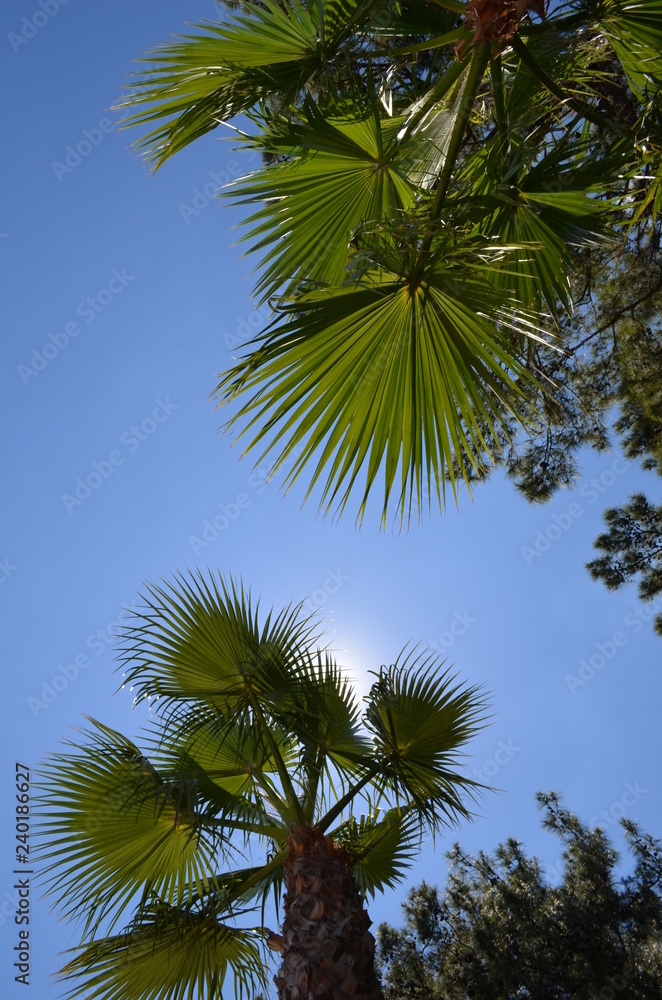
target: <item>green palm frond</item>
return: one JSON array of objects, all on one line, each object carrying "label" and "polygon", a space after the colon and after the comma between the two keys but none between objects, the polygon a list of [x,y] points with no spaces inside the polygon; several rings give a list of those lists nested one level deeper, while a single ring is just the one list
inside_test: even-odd
[{"label": "green palm frond", "polygon": [[263,959],[262,935],[254,931],[230,927],[218,921],[213,913],[174,908],[159,901],[145,908],[126,932],[85,945],[69,960],[60,973],[62,980],[75,983],[68,996],[93,1000],[194,1000],[220,1000],[228,970],[232,973],[237,997],[254,995],[253,990],[266,987]]},{"label": "green palm frond", "polygon": [[[220,727],[211,721],[208,726],[193,733],[186,749],[186,759],[200,769],[217,787],[233,796],[251,799],[256,793],[253,771],[272,775],[278,772],[270,750],[257,726],[241,726],[234,724],[230,727]],[[273,735],[283,758],[287,760],[289,747],[282,734],[274,730]]]},{"label": "green palm frond", "polygon": [[179,577],[174,584],[149,587],[144,598],[144,611],[133,611],[128,625],[123,629],[118,659],[125,670],[125,684],[130,684],[140,698],[156,696],[165,705],[196,699],[221,712],[232,714],[237,708],[249,703],[251,691],[265,701],[283,697],[296,679],[296,666],[315,628],[309,621],[301,619],[298,609],[287,609],[273,621],[270,614],[261,627],[258,621],[258,608],[253,609],[250,596],[210,572],[208,578],[199,572]]},{"label": "green palm frond", "polygon": [[560,306],[571,311],[570,279],[573,265],[571,251],[573,245],[594,245],[605,238],[604,206],[584,193],[542,187],[536,191],[533,180],[522,188],[494,189],[488,198],[497,208],[481,228],[485,235],[506,240],[523,248],[508,271],[495,276],[497,285],[513,291],[522,304],[532,309],[546,308],[556,315]]},{"label": "green palm frond", "polygon": [[[617,83],[620,70],[624,73],[631,91],[640,100],[647,100],[661,89],[662,77],[662,7],[659,0],[602,0],[598,3],[561,4],[542,25],[524,26],[519,35],[526,35],[526,45],[520,36],[514,40],[515,51],[521,57],[526,56],[521,72],[516,75],[515,84],[520,102],[533,94],[532,87],[541,82],[560,99],[565,99],[567,106],[563,109],[557,105],[557,113],[561,117],[570,110],[585,110],[587,119],[609,130],[618,131],[620,125],[612,115],[604,113],[597,105],[601,96],[609,92],[605,88]],[[615,55],[620,65],[609,65]],[[536,102],[543,95],[536,93]]]},{"label": "green palm frond", "polygon": [[458,767],[463,748],[484,725],[486,702],[477,687],[461,687],[449,670],[442,670],[438,659],[411,651],[400,658],[394,665],[381,669],[367,699],[366,724],[374,743],[375,766],[390,796],[394,796],[396,805],[409,809],[415,808],[421,821],[427,822],[432,830],[470,815],[461,792],[473,797],[481,786],[461,773]]},{"label": "green palm frond", "polygon": [[[596,33],[595,15],[586,6],[583,10],[576,11],[577,22],[573,28],[566,26],[566,19],[553,12],[542,25],[527,25],[523,21],[518,32],[519,46],[503,53],[501,57],[507,72],[508,86],[508,110],[513,124],[520,125],[540,117],[544,112],[553,113],[553,118],[559,121],[574,116],[571,107],[558,103],[561,94],[595,111],[596,83],[605,78],[606,68],[595,69],[596,60],[607,55],[605,41]],[[530,62],[521,62],[522,45],[526,49]],[[547,89],[545,81],[551,82],[552,90]]]},{"label": "green palm frond", "polygon": [[307,124],[276,123],[252,145],[281,157],[226,189],[238,204],[263,206],[245,221],[250,230],[241,239],[252,241],[251,252],[261,251],[261,275],[255,287],[260,298],[294,292],[299,284],[340,284],[346,275],[351,234],[365,220],[394,219],[402,209],[413,207],[416,191],[398,157],[397,136],[404,119],[380,119],[376,106],[355,105],[352,113],[337,118],[324,115],[312,101],[306,103]]},{"label": "green palm frond", "polygon": [[216,844],[206,834],[198,810],[199,804],[195,785],[185,780],[173,781],[159,774],[134,743],[112,730],[92,720],[94,728],[83,732],[84,742],[70,743],[67,754],[55,754],[40,774],[39,833],[42,846],[37,857],[48,894],[54,896],[67,917],[85,917],[85,931],[107,918],[112,926],[139,892],[157,892],[167,903],[179,905],[192,890],[204,895],[209,889]]},{"label": "green palm frond", "polygon": [[294,701],[284,702],[275,715],[297,743],[300,751],[299,766],[295,776],[300,787],[304,814],[307,822],[312,823],[329,805],[353,786],[364,769],[363,763],[369,744],[362,732],[361,714],[356,694],[339,666],[328,654],[318,653],[303,660],[300,667],[300,684]]},{"label": "green palm frond", "polygon": [[287,723],[289,730],[303,748],[330,760],[337,766],[353,768],[360,762],[366,750],[367,742],[361,734],[361,715],[359,703],[354,690],[331,655],[318,653],[303,660],[300,676],[301,683],[295,704],[284,706],[283,726]]},{"label": "green palm frond", "polygon": [[315,19],[319,29],[319,40],[322,46],[322,59],[328,58],[346,43],[362,28],[368,26],[372,17],[380,12],[388,11],[390,7],[390,0],[312,0],[310,7],[311,14]]},{"label": "green palm frond", "polygon": [[367,29],[381,40],[387,38],[399,38],[408,36],[427,35],[437,38],[446,34],[457,28],[460,22],[458,13],[463,13],[465,6],[463,2],[450,10],[445,10],[441,4],[427,0],[401,0],[396,4],[381,5],[382,9],[377,10],[374,20],[368,24]]},{"label": "green palm frond", "polygon": [[600,28],[611,44],[619,59],[632,89],[640,98],[647,100],[661,92],[662,84],[662,0],[605,0],[603,17],[599,21]]},{"label": "green palm frond", "polygon": [[120,110],[141,108],[123,120],[123,126],[160,124],[145,135],[136,145],[155,168],[179,150],[223,123],[267,100],[286,107],[307,89],[309,80],[336,56],[352,35],[378,5],[370,0],[317,0],[305,6],[297,1],[282,6],[270,0],[255,3],[245,0],[243,14],[233,14],[232,20],[219,24],[205,23],[193,26],[198,34],[182,36],[147,53],[141,61],[147,65],[128,86],[132,94],[115,106]]},{"label": "green palm frond", "polygon": [[626,157],[627,141],[615,142],[611,151],[597,162],[592,155],[592,143],[580,137],[570,137],[562,149],[548,151],[545,156],[511,130],[486,145],[464,163],[458,172],[460,191],[458,201],[469,208],[469,217],[475,219],[478,231],[497,243],[503,241],[522,248],[510,257],[509,267],[493,275],[496,285],[512,292],[520,302],[539,313],[544,309],[557,316],[561,308],[571,312],[570,278],[573,266],[572,247],[594,245],[614,237],[614,204],[608,199],[615,175],[627,175],[630,168]]},{"label": "green palm frond", "polygon": [[[662,212],[662,151],[659,151],[656,158],[657,163],[653,162],[643,196],[639,202],[635,213],[632,219],[632,225],[648,213],[653,223]],[[651,236],[653,231],[651,226]]]},{"label": "green palm frond", "polygon": [[[213,879],[214,887],[205,897],[191,896],[191,905],[202,906],[215,912],[242,915],[260,906],[263,912],[268,900],[272,899],[277,910],[280,902],[283,878],[283,864],[286,854],[286,848],[281,847],[278,851],[274,850],[269,854],[265,863],[215,874]],[[253,900],[257,901],[255,906],[248,906]]]},{"label": "green palm frond", "polygon": [[404,879],[421,842],[421,829],[420,818],[416,812],[395,807],[380,815],[362,815],[358,820],[354,817],[332,834],[335,840],[342,842],[352,855],[352,871],[358,887],[363,894],[372,896],[396,885]]},{"label": "green palm frond", "polygon": [[[426,190],[432,188],[437,182],[445,162],[464,91],[461,84],[452,99],[446,98],[430,102],[429,95],[424,95],[410,108],[401,132],[407,132],[408,136],[406,143],[401,147],[400,156],[406,166],[407,176],[411,183]],[[408,124],[413,118],[416,122],[409,133]]]},{"label": "green palm frond", "polygon": [[521,413],[521,394],[516,380],[528,377],[519,356],[519,339],[536,328],[513,299],[493,287],[493,270],[506,266],[509,251],[484,245],[469,261],[456,252],[438,250],[418,279],[413,258],[397,274],[398,254],[381,266],[374,253],[359,284],[307,293],[282,309],[282,319],[254,341],[254,352],[225,375],[216,390],[221,403],[241,398],[241,407],[228,426],[248,417],[243,433],[254,432],[247,447],[266,444],[266,452],[278,448],[274,470],[289,456],[298,454],[285,481],[288,487],[315,457],[308,493],[328,466],[319,507],[343,509],[364,465],[366,478],[358,516],[362,517],[369,493],[381,469],[384,481],[382,521],[393,492],[402,516],[415,500],[421,509],[424,485],[436,490],[440,505],[447,474],[455,487],[456,459],[481,469],[488,447],[481,429],[497,419],[495,399],[508,411]]},{"label": "green palm frond", "polygon": [[261,729],[251,720],[244,724],[234,716],[227,720],[204,705],[195,705],[160,718],[153,728],[151,757],[159,771],[180,780],[193,780],[199,794],[210,807],[205,813],[213,812],[215,830],[223,828],[226,833],[234,829],[272,838],[282,836],[284,828],[279,817],[269,810],[264,794],[265,787],[271,788],[278,769],[272,750],[273,743],[281,760],[289,767],[296,755],[296,749],[291,740],[275,723],[271,725],[272,745],[268,743]]},{"label": "green palm frond", "polygon": [[254,5],[250,17],[237,17],[234,22],[222,25],[203,24],[194,26],[205,34],[183,36],[154,50],[142,58],[150,67],[141,71],[136,82],[129,84],[132,94],[117,104],[118,110],[147,106],[129,115],[122,123],[127,126],[160,123],[136,144],[155,169],[176,152],[222,123],[248,110],[261,100],[276,95],[284,104],[293,99],[313,69],[317,28],[307,11],[298,6],[289,13],[270,2],[264,8]]}]

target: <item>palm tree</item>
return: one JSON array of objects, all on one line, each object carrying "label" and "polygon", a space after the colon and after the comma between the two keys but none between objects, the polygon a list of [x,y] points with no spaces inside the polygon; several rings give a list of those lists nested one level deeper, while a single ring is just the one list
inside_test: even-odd
[{"label": "palm tree", "polygon": [[383,483],[382,520],[393,497],[403,518],[433,493],[443,506],[446,486],[481,478],[518,429],[545,428],[556,385],[543,375],[540,351],[563,350],[563,315],[572,309],[569,278],[573,252],[605,239],[621,240],[634,220],[650,219],[662,206],[662,0],[560,0],[550,12],[547,0],[243,0],[223,23],[206,25],[151,52],[122,107],[130,112],[125,122],[152,129],[138,144],[155,168],[194,139],[227,122],[240,142],[262,153],[264,166],[230,186],[229,195],[252,210],[245,238],[259,258],[255,295],[273,306],[273,320],[217,385],[218,402],[238,404],[228,424],[249,435],[247,446],[272,455],[274,470],[289,457],[288,486],[308,467],[310,487],[321,484],[320,508],[342,510],[359,478],[359,517],[378,479]]},{"label": "palm tree", "polygon": [[[156,1000],[219,997],[228,968],[239,992],[264,984],[265,946],[282,956],[276,980],[280,999],[375,1000],[382,996],[373,965],[374,943],[363,899],[401,880],[426,831],[434,833],[469,814],[464,798],[475,796],[480,786],[457,770],[462,749],[484,721],[484,700],[475,688],[461,687],[436,660],[405,651],[393,665],[378,670],[363,712],[349,683],[328,652],[312,651],[313,625],[290,608],[261,622],[244,589],[200,573],[147,589],[143,604],[124,629],[120,652],[125,684],[153,706],[152,722],[145,732],[143,747],[96,721],[41,769],[41,868],[46,884],[66,917],[82,923],[82,941],[60,974],[73,984],[70,996],[101,1000]],[[282,934],[265,929],[265,906],[282,900]]]}]

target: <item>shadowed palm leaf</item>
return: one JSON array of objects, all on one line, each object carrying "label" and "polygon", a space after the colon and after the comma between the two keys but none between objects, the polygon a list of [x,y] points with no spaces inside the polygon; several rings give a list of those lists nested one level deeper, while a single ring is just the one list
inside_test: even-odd
[{"label": "shadowed palm leaf", "polygon": [[[86,913],[86,928],[96,928],[101,920],[112,916],[110,927],[116,922],[138,891],[155,892],[168,904],[180,904],[193,889],[203,895],[210,887],[209,876],[214,855],[213,843],[206,837],[197,812],[197,797],[190,782],[161,776],[131,741],[96,722],[93,730],[84,733],[86,751],[54,757],[44,777],[47,783],[57,782],[60,810],[50,815],[41,832],[48,845],[44,850],[42,871],[48,875],[49,889],[69,916]],[[67,846],[66,862],[62,856],[62,846]],[[75,832],[76,846],[70,844]]]},{"label": "shadowed palm leaf", "polygon": [[352,853],[354,878],[362,894],[372,896],[396,885],[410,868],[412,857],[420,845],[420,820],[414,811],[408,814],[399,808],[393,808],[383,815],[373,816],[362,815],[358,820],[354,819],[343,826],[336,836],[344,842]]},{"label": "shadowed palm leaf", "polygon": [[259,972],[261,953],[259,937],[253,932],[219,924],[212,913],[182,911],[164,904],[146,905],[130,928],[122,934],[96,941],[78,951],[62,970],[62,979],[75,982],[70,996],[79,996],[84,988],[86,1000],[195,1000],[220,996],[228,970],[233,972],[235,993],[248,993],[260,980]]}]

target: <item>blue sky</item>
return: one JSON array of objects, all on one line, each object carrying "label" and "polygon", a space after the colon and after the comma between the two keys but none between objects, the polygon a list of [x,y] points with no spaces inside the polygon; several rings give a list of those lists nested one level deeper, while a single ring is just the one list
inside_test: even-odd
[{"label": "blue sky", "polygon": [[[600,817],[622,846],[616,820],[624,810],[656,835],[662,831],[659,765],[660,645],[633,590],[611,595],[585,572],[604,506],[621,502],[637,487],[659,497],[656,479],[613,454],[586,454],[579,484],[544,506],[530,506],[499,476],[451,509],[403,532],[378,530],[377,509],[356,529],[351,511],[337,524],[324,520],[296,489],[283,497],[277,481],[267,484],[218,431],[222,418],[207,398],[218,374],[230,363],[232,348],[260,323],[250,300],[252,263],[234,246],[240,214],[209,196],[218,184],[252,168],[250,158],[213,134],[182,153],[153,177],[127,145],[134,137],[116,130],[110,107],[119,95],[134,56],[193,21],[214,16],[213,0],[114,1],[6,0],[0,15],[6,146],[0,250],[5,287],[2,379],[4,512],[0,542],[0,600],[4,634],[2,866],[0,870],[0,943],[7,996],[22,995],[11,967],[15,940],[13,875],[14,761],[33,765],[90,715],[133,736],[145,717],[113,673],[112,630],[122,607],[135,600],[143,582],[199,565],[242,577],[267,608],[305,599],[324,617],[329,641],[364,694],[369,686],[368,671],[390,662],[409,641],[438,646],[466,680],[491,691],[492,723],[472,746],[467,768],[502,790],[485,797],[475,822],[425,848],[407,883],[369,907],[374,920],[399,920],[398,903],[419,879],[444,881],[444,852],[456,838],[471,852],[515,835],[553,867],[559,861],[555,842],[540,830],[534,792],[555,789],[584,820]],[[32,997],[55,998],[61,991],[50,980],[60,951],[77,943],[74,930],[59,922],[34,889],[31,903]]]}]

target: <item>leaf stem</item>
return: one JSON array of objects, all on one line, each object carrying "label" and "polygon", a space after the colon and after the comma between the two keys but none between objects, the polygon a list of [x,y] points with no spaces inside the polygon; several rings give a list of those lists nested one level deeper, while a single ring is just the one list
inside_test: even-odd
[{"label": "leaf stem", "polygon": [[[265,877],[276,871],[282,864],[289,853],[289,847],[287,846],[280,850],[272,858],[263,865],[256,866],[252,874],[244,881],[227,890],[225,898],[229,904],[245,895],[247,891],[256,885],[265,880]],[[218,881],[221,876],[215,876]]]},{"label": "leaf stem", "polygon": [[318,826],[323,833],[342,812],[345,807],[355,798],[359,791],[373,779],[379,772],[379,765],[373,764],[360,781],[351,788],[326,814],[319,822]]},{"label": "leaf stem", "polygon": [[409,54],[413,54],[431,49],[440,47],[462,39],[466,36],[466,29],[463,27],[459,27],[449,32],[430,38],[422,42],[388,50],[380,51],[373,53],[377,56],[388,56]]},{"label": "leaf stem", "polygon": [[404,128],[398,135],[397,140],[392,144],[384,160],[389,160],[393,158],[404,142],[408,140],[420,122],[429,112],[431,107],[440,100],[453,86],[466,68],[467,59],[453,63],[419,102],[419,108],[411,114]]},{"label": "leaf stem", "polygon": [[474,49],[457,117],[454,125],[431,211],[428,229],[422,241],[419,259],[418,270],[422,269],[422,262],[430,247],[448,190],[453,170],[459,154],[473,107],[475,98],[483,78],[490,56],[490,47],[486,44],[482,44]]},{"label": "leaf stem", "polygon": [[302,807],[293,785],[286,767],[258,701],[254,696],[252,690],[249,689],[249,697],[252,708],[261,727],[274,760],[283,789],[284,795],[291,812],[291,818],[301,824],[305,823],[305,818]]},{"label": "leaf stem", "polygon": [[233,829],[255,834],[257,836],[268,837],[275,840],[282,836],[285,831],[285,827],[269,826],[264,826],[247,821],[232,819],[206,819],[205,823],[213,828],[218,827],[222,829]]},{"label": "leaf stem", "polygon": [[309,773],[309,785],[304,798],[304,810],[307,822],[312,823],[315,807],[317,800],[317,793],[319,786],[325,754],[320,747],[317,754],[315,761]]},{"label": "leaf stem", "polygon": [[490,66],[490,72],[492,87],[495,114],[500,141],[499,145],[502,158],[506,151],[505,146],[508,134],[506,115],[502,65],[500,55],[496,55],[492,60]]},{"label": "leaf stem", "polygon": [[552,79],[540,65],[517,33],[512,39],[512,47],[522,63],[539,81],[546,89],[569,109],[578,113],[584,118],[599,127],[612,131],[616,131],[614,124],[607,119],[596,114],[587,104],[567,93]]},{"label": "leaf stem", "polygon": [[466,4],[457,0],[433,0],[434,3],[454,13],[464,14],[466,11]]}]

